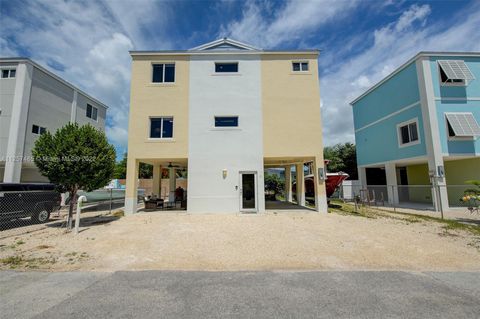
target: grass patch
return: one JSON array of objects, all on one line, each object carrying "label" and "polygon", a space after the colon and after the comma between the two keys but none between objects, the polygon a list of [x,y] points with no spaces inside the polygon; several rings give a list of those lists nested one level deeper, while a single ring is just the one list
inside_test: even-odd
[{"label": "grass patch", "polygon": [[0,263],[4,266],[6,266],[12,269],[21,268],[25,268],[36,269],[46,265],[50,265],[56,263],[56,259],[53,257],[26,258],[21,255],[16,255],[0,259]]},{"label": "grass patch", "polygon": [[353,216],[369,218],[376,218],[375,214],[371,214],[373,213],[367,209],[367,208],[359,206],[356,212],[355,210],[355,206],[346,204],[340,201],[331,201],[329,205],[329,211],[330,213],[334,213],[342,215],[346,215]]},{"label": "grass patch", "polygon": [[119,210],[112,212],[112,214],[111,215],[115,217],[119,217],[117,218],[123,217],[125,216],[124,211],[120,210]]}]

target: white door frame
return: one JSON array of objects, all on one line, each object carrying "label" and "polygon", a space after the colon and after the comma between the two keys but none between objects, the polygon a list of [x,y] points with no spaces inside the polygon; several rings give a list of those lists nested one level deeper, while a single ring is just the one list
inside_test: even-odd
[{"label": "white door frame", "polygon": [[[240,212],[247,213],[258,213],[258,175],[257,171],[239,171],[239,204]],[[254,186],[255,204],[255,208],[243,208],[243,192],[242,175],[245,174],[253,174],[254,176]]]}]

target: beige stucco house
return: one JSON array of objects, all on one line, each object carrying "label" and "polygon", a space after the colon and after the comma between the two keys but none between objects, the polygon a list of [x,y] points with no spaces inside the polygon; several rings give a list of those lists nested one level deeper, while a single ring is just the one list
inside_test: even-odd
[{"label": "beige stucco house", "polygon": [[[319,82],[317,62],[319,54],[317,50],[272,51],[259,49],[230,39],[224,38],[189,50],[179,51],[132,51],[132,70],[128,149],[128,160],[125,209],[128,214],[137,211],[137,190],[139,163],[144,162],[154,165],[153,193],[170,201],[174,200],[175,178],[170,178],[168,193],[162,191],[160,180],[162,169],[168,168],[172,177],[177,169],[186,170],[187,182],[186,197],[188,212],[212,212],[225,213],[265,211],[264,169],[276,167],[285,168],[287,179],[287,201],[292,199],[292,171],[296,172],[296,180],[303,181],[304,165],[309,163],[315,180],[314,200],[316,211],[327,212],[325,189]],[[305,183],[298,183],[296,196],[299,205],[305,205]]]}]

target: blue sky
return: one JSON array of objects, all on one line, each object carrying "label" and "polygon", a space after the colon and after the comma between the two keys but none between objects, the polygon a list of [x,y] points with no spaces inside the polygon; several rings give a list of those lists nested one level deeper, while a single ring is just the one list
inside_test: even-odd
[{"label": "blue sky", "polygon": [[33,59],[110,106],[106,129],[109,140],[116,146],[119,156],[127,150],[130,63],[129,50],[187,49],[226,36],[266,49],[284,49],[317,48],[322,50],[319,60],[321,102],[324,127],[324,141],[326,145],[354,140],[352,114],[348,102],[421,50],[480,51],[480,1],[393,1],[358,0],[274,1],[270,0],[254,1],[172,1],[122,0],[77,1],[37,0],[0,0],[0,56],[25,56]]}]

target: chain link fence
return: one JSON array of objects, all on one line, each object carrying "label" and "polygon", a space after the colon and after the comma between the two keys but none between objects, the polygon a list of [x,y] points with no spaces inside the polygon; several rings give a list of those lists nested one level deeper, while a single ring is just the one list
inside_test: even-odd
[{"label": "chain link fence", "polygon": [[[4,238],[41,230],[49,227],[66,228],[70,200],[67,196],[63,201],[60,194],[52,190],[26,190],[22,191],[14,190],[6,190],[2,189],[0,192],[0,239]],[[100,218],[103,216],[123,213],[123,209],[125,198],[125,189],[101,189],[91,192],[78,191],[78,197],[84,196],[88,199],[83,205],[81,215],[81,224],[87,221],[95,223],[95,218]],[[144,196],[144,190],[139,189],[139,199]],[[74,215],[76,212],[76,203],[74,206]]]},{"label": "chain link fence", "polygon": [[[361,205],[376,206],[394,207],[418,210],[429,210],[441,212],[444,210],[462,210],[467,213],[480,216],[479,208],[480,204],[480,197],[474,185],[375,185],[341,184],[331,198],[341,200],[345,202],[354,202]],[[442,208],[442,201],[437,199],[444,198]]]}]

